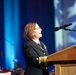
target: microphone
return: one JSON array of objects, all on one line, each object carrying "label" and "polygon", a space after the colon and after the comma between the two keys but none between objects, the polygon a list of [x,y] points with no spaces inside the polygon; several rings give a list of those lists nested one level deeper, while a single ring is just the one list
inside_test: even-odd
[{"label": "microphone", "polygon": [[66,24],[59,27],[55,27],[54,31],[57,31],[61,29],[64,29],[69,26],[73,24],[71,22],[70,24]]}]

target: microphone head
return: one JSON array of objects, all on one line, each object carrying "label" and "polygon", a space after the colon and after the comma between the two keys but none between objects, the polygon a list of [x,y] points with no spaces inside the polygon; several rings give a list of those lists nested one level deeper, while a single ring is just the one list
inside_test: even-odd
[{"label": "microphone head", "polygon": [[54,31],[58,31],[60,29],[64,29],[69,26],[73,24],[71,23],[67,24],[66,24],[59,27],[55,27],[54,30]]},{"label": "microphone head", "polygon": [[61,28],[57,27],[53,29],[55,30],[53,31],[57,31]]},{"label": "microphone head", "polygon": [[67,24],[70,25],[72,25],[72,23]]}]

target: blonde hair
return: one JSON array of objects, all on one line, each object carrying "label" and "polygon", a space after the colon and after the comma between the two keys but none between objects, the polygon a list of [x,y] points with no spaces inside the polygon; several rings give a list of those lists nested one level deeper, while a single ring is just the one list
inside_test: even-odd
[{"label": "blonde hair", "polygon": [[30,40],[33,39],[33,30],[34,30],[37,23],[35,22],[30,23],[26,24],[26,25],[24,29],[24,37],[26,40]]}]

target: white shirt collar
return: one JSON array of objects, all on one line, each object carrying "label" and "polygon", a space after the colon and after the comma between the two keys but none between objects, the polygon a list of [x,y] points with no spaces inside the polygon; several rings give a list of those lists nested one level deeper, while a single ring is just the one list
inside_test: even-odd
[{"label": "white shirt collar", "polygon": [[38,44],[40,44],[40,41],[39,40],[37,41],[33,39],[33,41],[37,43]]}]

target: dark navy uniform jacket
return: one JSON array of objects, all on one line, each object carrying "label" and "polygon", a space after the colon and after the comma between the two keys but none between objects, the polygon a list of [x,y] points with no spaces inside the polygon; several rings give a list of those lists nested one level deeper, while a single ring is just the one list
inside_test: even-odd
[{"label": "dark navy uniform jacket", "polygon": [[25,43],[24,42],[23,49],[23,55],[25,60],[26,66],[25,72],[24,75],[49,75],[48,72],[47,66],[48,67],[47,63],[45,63],[39,64],[39,57],[42,56],[47,56],[48,55],[48,51],[47,51],[46,47],[43,42],[40,42],[41,46],[41,47],[36,43],[32,40],[29,41]]}]

